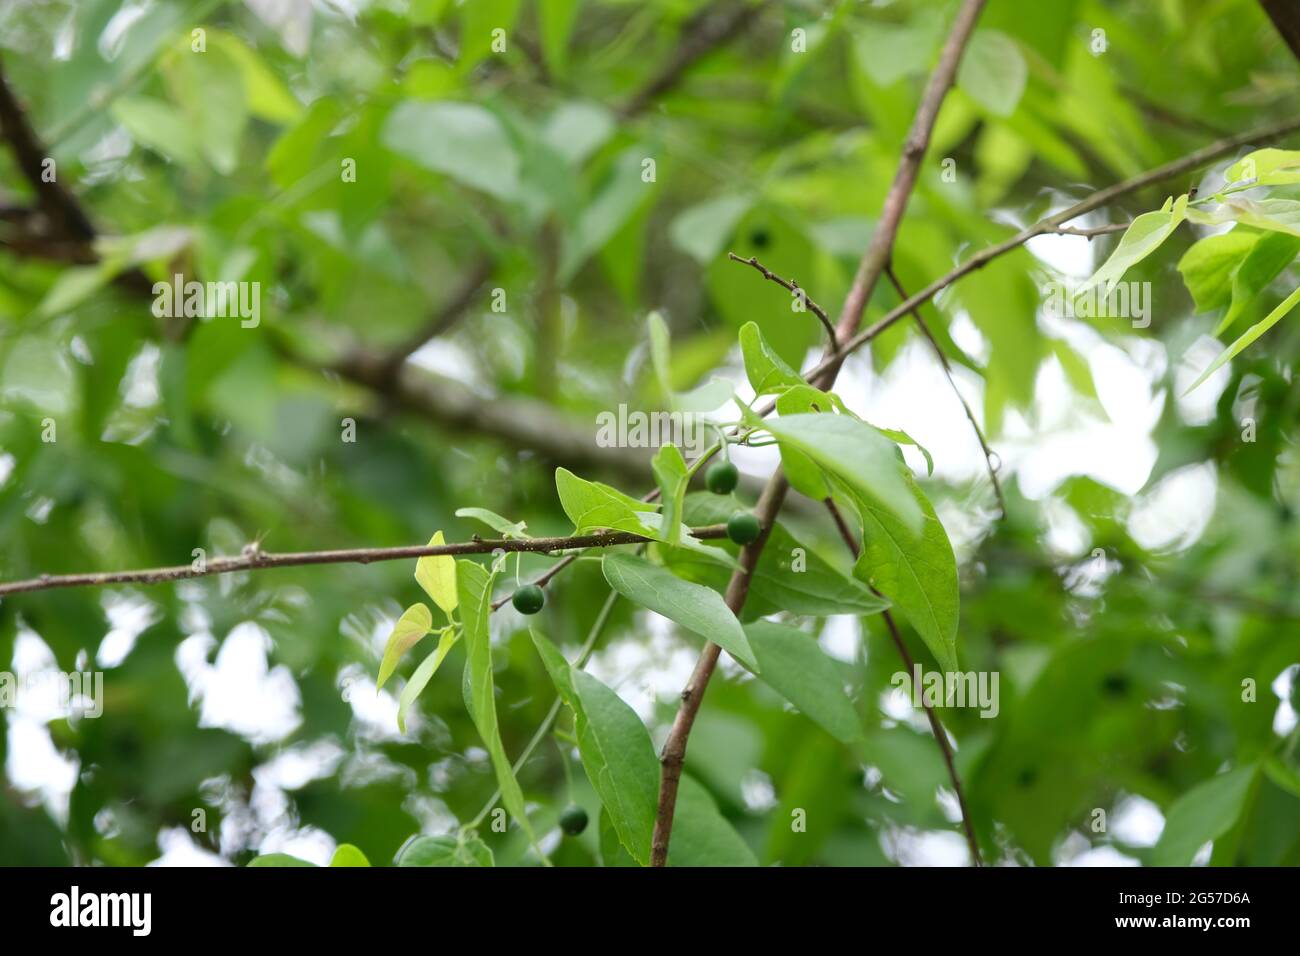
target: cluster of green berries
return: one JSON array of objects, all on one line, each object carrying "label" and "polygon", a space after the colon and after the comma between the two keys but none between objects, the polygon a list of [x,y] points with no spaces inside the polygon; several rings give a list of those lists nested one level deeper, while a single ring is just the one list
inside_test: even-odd
[{"label": "cluster of green berries", "polygon": [[[741,545],[747,545],[758,539],[762,529],[759,520],[750,512],[737,512],[727,521],[727,536],[734,542]],[[705,474],[705,486],[715,494],[728,495],[737,487],[739,475],[737,468],[729,460],[712,465]]]}]

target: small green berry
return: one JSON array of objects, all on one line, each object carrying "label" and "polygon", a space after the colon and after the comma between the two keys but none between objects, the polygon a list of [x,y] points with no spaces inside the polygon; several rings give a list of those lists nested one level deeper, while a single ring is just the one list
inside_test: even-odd
[{"label": "small green berry", "polygon": [[730,494],[737,486],[739,474],[736,466],[729,462],[720,462],[710,467],[706,472],[705,483],[708,490],[716,494],[723,495]]},{"label": "small green berry", "polygon": [[515,609],[521,613],[527,615],[535,614],[541,610],[545,602],[545,596],[543,591],[538,585],[528,584],[517,589],[512,596],[512,603]]},{"label": "small green berry", "polygon": [[761,526],[759,520],[752,513],[738,512],[727,521],[727,535],[733,542],[743,545],[747,545],[758,539],[761,532]]},{"label": "small green berry", "polygon": [[576,836],[580,834],[586,829],[588,822],[588,815],[582,807],[572,803],[559,814],[559,824],[563,832],[570,836]]}]

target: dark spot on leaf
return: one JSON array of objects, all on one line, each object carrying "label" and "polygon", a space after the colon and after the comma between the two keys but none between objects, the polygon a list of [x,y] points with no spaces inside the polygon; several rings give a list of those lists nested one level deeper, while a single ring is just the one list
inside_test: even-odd
[{"label": "dark spot on leaf", "polygon": [[1108,675],[1103,679],[1102,686],[1103,691],[1108,695],[1114,697],[1121,697],[1126,695],[1129,689],[1130,683],[1128,678],[1124,674],[1117,673]]},{"label": "dark spot on leaf", "polygon": [[751,232],[749,239],[752,246],[757,249],[765,249],[770,245],[771,239],[770,234],[765,230],[760,228]]}]

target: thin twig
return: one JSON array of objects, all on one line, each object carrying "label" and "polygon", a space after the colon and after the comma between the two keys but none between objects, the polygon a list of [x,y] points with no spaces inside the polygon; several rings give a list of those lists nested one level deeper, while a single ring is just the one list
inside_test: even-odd
[{"label": "thin twig", "polygon": [[1125,232],[1133,223],[1122,223],[1108,224],[1097,227],[1084,228],[1064,226],[1059,226],[1045,230],[1044,233],[1085,237],[1091,239],[1099,236]]},{"label": "thin twig", "polygon": [[[963,828],[974,865],[978,867],[984,865],[970,814],[965,801],[964,793],[955,764],[950,742],[934,707],[923,699],[922,705],[927,715],[934,736],[942,753],[956,796],[961,814]],[[833,498],[823,499],[844,542],[856,561],[860,554],[860,546]],[[885,609],[882,614],[894,644],[903,661],[906,672],[910,675],[915,673],[914,661],[901,636],[900,630],[889,610]],[[872,591],[880,594],[873,586]]]},{"label": "thin twig", "polygon": [[754,22],[766,1],[753,5],[742,0],[721,0],[702,11],[682,26],[680,42],[669,61],[626,101],[619,111],[622,119],[628,119],[642,112],[655,100],[680,83],[687,71],[704,56],[733,38]]},{"label": "thin twig", "polygon": [[[913,121],[893,184],[885,200],[884,211],[850,290],[833,342],[843,342],[856,329],[870,292],[886,262],[944,98],[955,77],[958,63],[986,0],[964,0],[934,73],[930,77]],[[677,793],[690,732],[720,652],[717,644],[707,643],[682,694],[682,701],[661,755],[662,773],[651,851],[651,866],[666,866]],[[726,596],[728,606],[738,614],[747,597],[750,580],[773,522],[789,487],[783,470],[778,467],[764,490],[755,511],[764,529],[758,540],[742,549],[739,569],[731,577]],[[833,384],[844,355],[831,346],[824,364],[826,368],[814,383],[826,388]]]},{"label": "thin twig", "polygon": [[[1006,503],[997,473],[998,468],[994,463],[995,453],[991,450],[984,434],[972,410],[957,385],[949,361],[928,326],[917,306],[912,313],[919,327],[932,347],[941,364],[946,377],[954,393],[960,402],[976,436],[984,455],[988,472],[1000,511],[1001,517],[1005,519],[1007,512]],[[891,265],[887,265],[885,271],[900,298],[906,300],[908,297]]]},{"label": "thin twig", "polygon": [[797,294],[808,308],[819,320],[827,332],[829,343],[834,351],[839,351],[839,346],[834,327],[824,309],[811,299],[795,279],[787,280],[772,272],[759,262],[756,257],[745,258],[729,252],[729,259],[753,267],[766,279],[775,283],[793,294]]},{"label": "thin twig", "polygon": [[841,356],[827,358],[804,376],[810,380],[823,376],[847,355],[873,340],[879,334],[962,277],[986,265],[994,259],[1017,248],[1034,237],[1052,232],[1065,223],[1129,193],[1187,172],[1230,153],[1244,145],[1275,140],[1300,129],[1300,118],[1293,118],[1213,143],[1182,158],[1100,190],[1062,211],[1022,230],[1005,240],[982,250],[942,277],[931,283],[846,342]]},{"label": "thin twig", "polygon": [[[638,534],[620,531],[601,531],[588,534],[560,537],[493,539],[479,539],[453,544],[328,550],[311,552],[269,553],[250,545],[241,556],[218,557],[188,565],[138,570],[41,576],[34,579],[0,584],[0,596],[61,588],[123,584],[148,585],[237,572],[279,567],[347,563],[364,564],[429,556],[483,554],[497,551],[542,553],[631,544],[641,544],[653,540]],[[726,537],[724,524],[691,529],[691,536],[704,540]]]}]

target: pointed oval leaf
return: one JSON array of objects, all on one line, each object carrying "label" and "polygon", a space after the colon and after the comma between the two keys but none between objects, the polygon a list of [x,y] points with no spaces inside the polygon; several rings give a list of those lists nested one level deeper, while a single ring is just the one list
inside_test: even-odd
[{"label": "pointed oval leaf", "polygon": [[717,644],[757,674],[760,668],[738,619],[716,591],[681,579],[668,570],[633,555],[612,552],[604,557],[602,566],[607,582],[618,592],[633,601],[672,620],[693,633]]},{"label": "pointed oval leaf", "polygon": [[382,688],[405,653],[428,633],[432,627],[432,616],[427,606],[422,603],[418,603],[406,609],[397,622],[387,642],[379,671],[377,682],[377,690]]},{"label": "pointed oval leaf", "polygon": [[762,668],[760,678],[835,738],[847,743],[857,741],[862,735],[860,722],[846,691],[837,664],[823,652],[814,636],[789,626],[767,621],[759,621],[745,626],[746,635]]},{"label": "pointed oval leaf", "polygon": [[[417,560],[415,578],[423,589],[439,608],[449,615],[457,608],[456,561],[451,555],[423,556]],[[445,543],[442,531],[438,530],[430,540],[429,546],[440,546]]]}]

